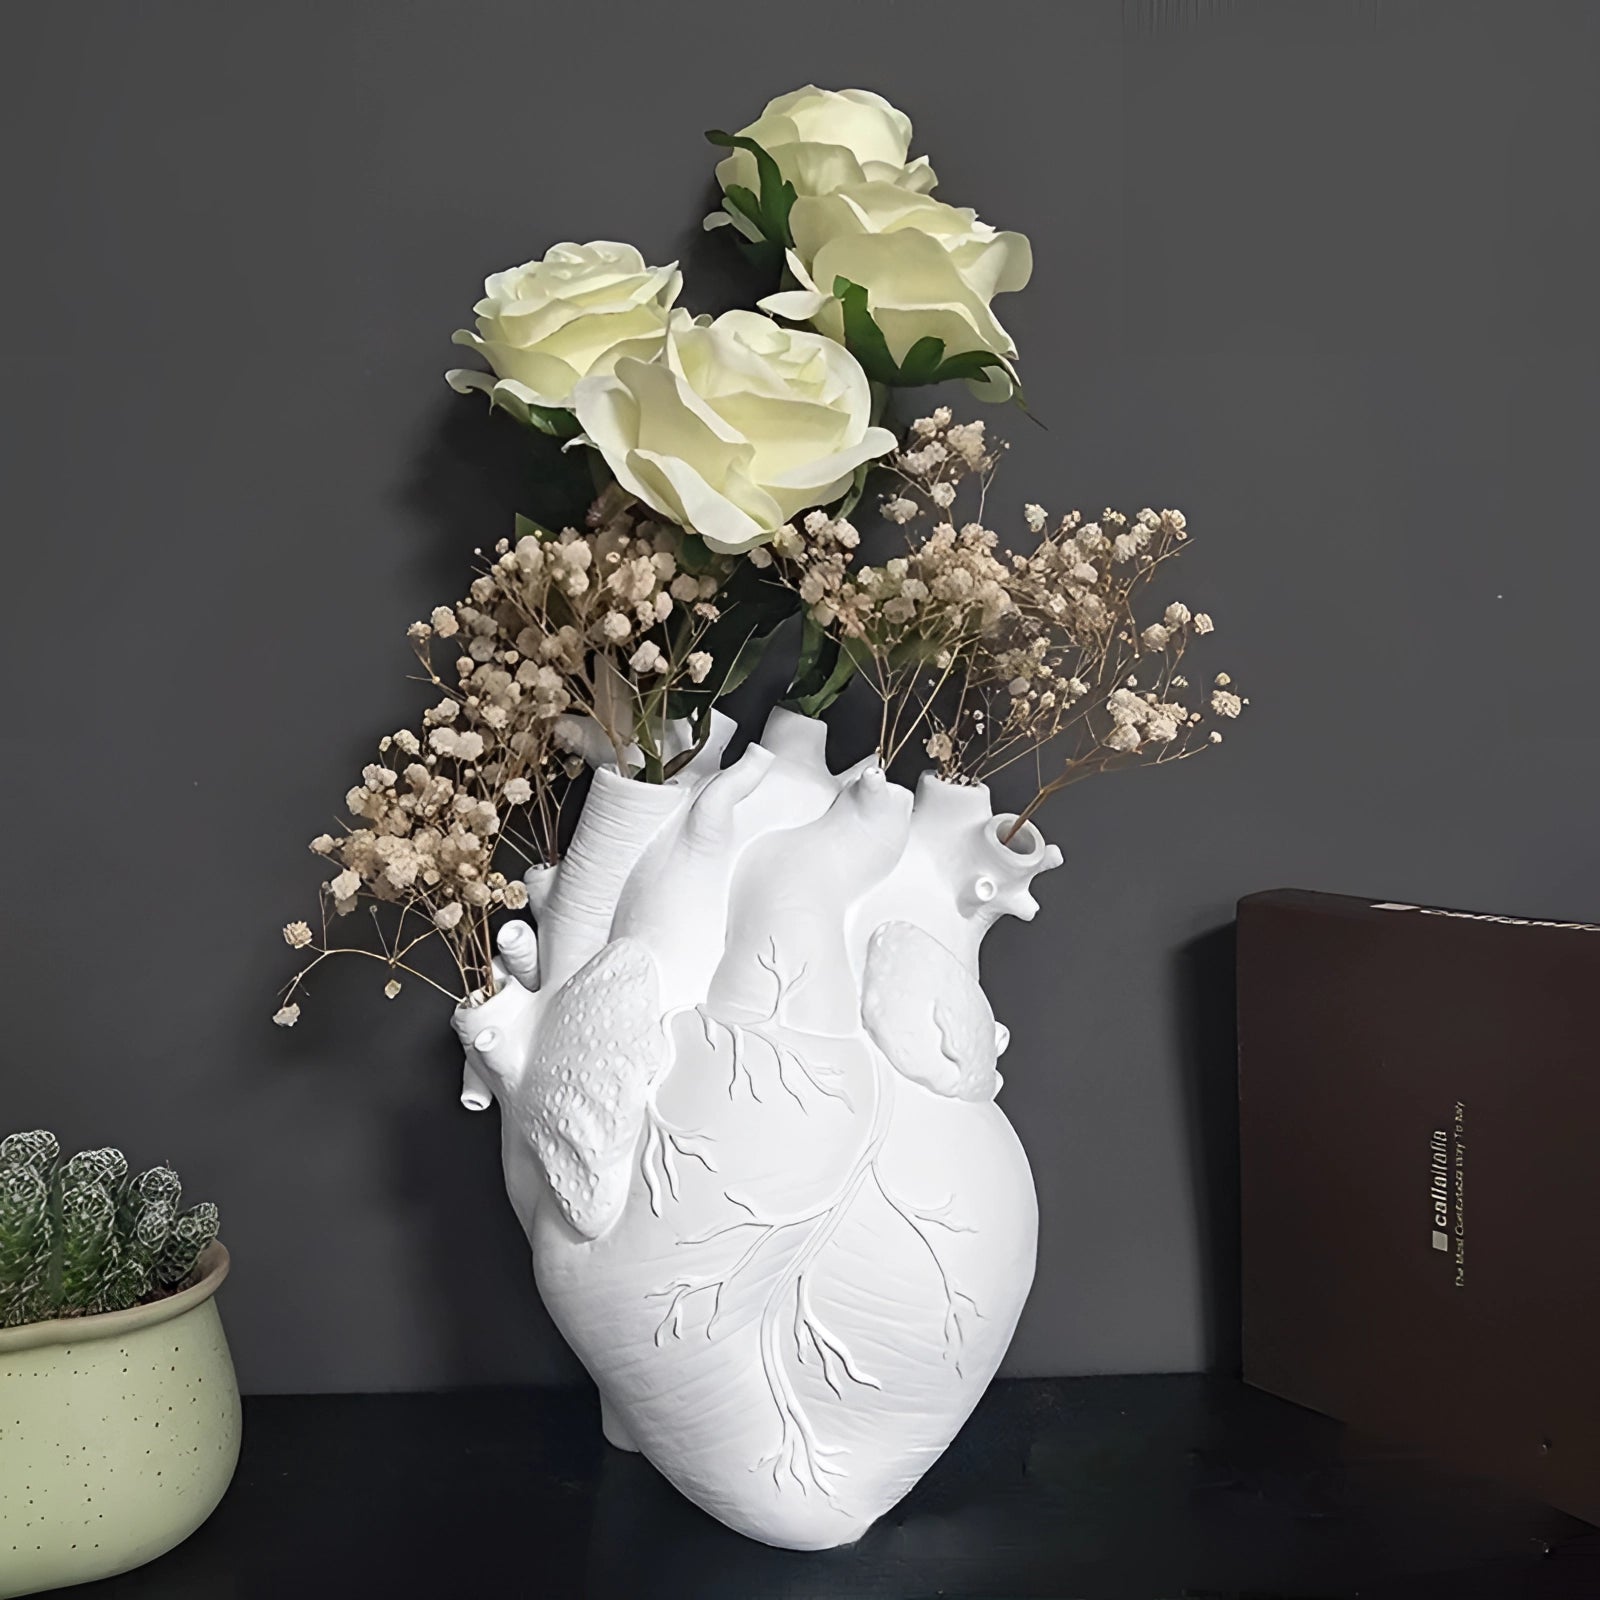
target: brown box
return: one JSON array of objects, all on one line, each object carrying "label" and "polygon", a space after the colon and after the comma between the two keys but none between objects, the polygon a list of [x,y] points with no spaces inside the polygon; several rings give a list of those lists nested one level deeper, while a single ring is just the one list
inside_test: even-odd
[{"label": "brown box", "polygon": [[1519,920],[1289,890],[1243,899],[1238,920],[1239,1044],[1244,1379],[1262,1389],[1493,1475],[1590,1521],[1600,1521],[1600,926]]}]

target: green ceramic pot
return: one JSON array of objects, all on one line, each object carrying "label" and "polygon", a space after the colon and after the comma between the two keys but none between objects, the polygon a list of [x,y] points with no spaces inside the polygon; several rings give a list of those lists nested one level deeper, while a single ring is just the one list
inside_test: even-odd
[{"label": "green ceramic pot", "polygon": [[200,1256],[200,1281],[160,1301],[117,1312],[0,1329],[0,1600],[109,1576],[149,1562],[188,1537],[216,1507],[233,1475],[240,1444],[240,1405],[235,1373],[214,1297],[228,1270],[229,1254],[215,1242]]}]

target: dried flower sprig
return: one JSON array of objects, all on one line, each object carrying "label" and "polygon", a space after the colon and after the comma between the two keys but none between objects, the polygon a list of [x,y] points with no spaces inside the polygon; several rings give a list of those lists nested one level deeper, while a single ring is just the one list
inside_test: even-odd
[{"label": "dried flower sprig", "polygon": [[[1181,512],[1144,509],[1132,518],[1109,508],[1093,523],[1075,512],[1054,522],[1038,505],[1024,511],[1030,543],[1009,554],[982,518],[1002,447],[989,442],[982,421],[960,425],[943,407],[912,424],[909,445],[888,463],[901,481],[881,505],[886,520],[906,530],[904,553],[872,567],[855,564],[860,540],[851,524],[816,513],[774,541],[783,575],[806,605],[809,628],[833,635],[842,664],[829,681],[835,694],[852,673],[864,678],[880,701],[879,757],[888,765],[917,740],[950,782],[982,782],[1024,758],[1035,758],[1038,785],[1014,826],[1027,819],[1050,794],[1092,773],[1135,763],[1163,764],[1222,741],[1215,721],[1237,717],[1247,703],[1221,674],[1209,696],[1195,693],[1180,667],[1193,640],[1214,631],[1210,617],[1174,600],[1145,622],[1136,610],[1160,568],[1180,552],[1189,535]],[[970,519],[958,522],[955,507],[963,495],[975,500]],[[1047,773],[1042,754],[1053,745],[1060,767]]]},{"label": "dried flower sprig", "polygon": [[[290,922],[284,940],[308,958],[286,987],[274,1020],[289,1027],[299,1019],[299,991],[310,973],[329,956],[358,953],[387,968],[386,996],[398,994],[403,973],[459,999],[494,989],[492,919],[529,903],[521,872],[559,859],[561,809],[569,785],[588,761],[610,760],[625,774],[655,783],[670,777],[698,751],[710,731],[710,703],[729,689],[774,606],[757,586],[791,604],[780,587],[761,582],[758,562],[712,552],[680,529],[639,514],[637,502],[613,485],[593,504],[584,529],[543,530],[520,518],[517,541],[499,541],[463,599],[408,629],[424,681],[439,695],[415,728],[385,736],[345,803],[354,824],[311,841],[311,850],[341,868],[321,888],[320,923]],[[460,987],[457,994],[417,965],[416,951],[437,937],[453,961]],[[372,913],[372,944],[342,943],[330,930],[364,904]]]}]

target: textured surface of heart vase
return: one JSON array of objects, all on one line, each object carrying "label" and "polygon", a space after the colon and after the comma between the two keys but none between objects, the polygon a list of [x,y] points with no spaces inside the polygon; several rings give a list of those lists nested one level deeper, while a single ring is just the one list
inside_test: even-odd
[{"label": "textured surface of heart vase", "polygon": [[814,1550],[851,1542],[909,1490],[951,1441],[1000,1365],[1033,1278],[1038,1213],[1027,1157],[995,1098],[1005,1037],[978,983],[978,945],[999,915],[1033,916],[1030,878],[1061,860],[1031,826],[993,815],[987,789],[923,777],[914,796],[870,763],[839,776],[825,768],[822,724],[779,710],[744,756],[722,768],[726,723],[674,782],[651,786],[599,767],[566,858],[528,875],[535,922],[502,929],[496,993],[458,1010],[454,1024],[466,1050],[465,1103],[500,1106],[507,1191],[532,1244],[537,1285],[552,1317],[599,1387],[607,1438],[642,1453],[683,1493],[736,1531],[778,1546]]}]

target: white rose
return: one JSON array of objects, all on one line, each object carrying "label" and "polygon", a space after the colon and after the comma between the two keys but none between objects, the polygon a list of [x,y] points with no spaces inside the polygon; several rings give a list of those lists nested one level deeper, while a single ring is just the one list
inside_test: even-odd
[{"label": "white rose", "polygon": [[572,403],[589,442],[600,451],[620,484],[658,512],[703,537],[716,551],[737,552],[760,546],[797,513],[843,495],[857,467],[897,447],[891,431],[872,425],[869,383],[859,364],[842,346],[818,334],[788,329],[757,313],[737,310],[696,321],[680,309],[673,317],[664,354],[657,362],[621,357],[610,374],[591,375],[576,386]]},{"label": "white rose", "polygon": [[649,359],[661,351],[672,306],[683,282],[675,263],[652,269],[632,245],[599,241],[581,245],[566,243],[553,246],[542,259],[495,274],[485,281],[485,296],[475,307],[477,332],[458,330],[453,341],[477,350],[493,368],[494,376],[473,370],[452,370],[446,378],[457,391],[485,390],[498,403],[550,409],[569,408],[574,384],[591,373],[609,373],[620,357]]},{"label": "white rose", "polygon": [[943,341],[943,359],[982,352],[1000,358],[973,387],[991,398],[1005,398],[1011,391],[1015,345],[992,311],[993,296],[1025,287],[1032,270],[1031,246],[1024,234],[996,231],[973,213],[880,181],[829,194],[796,199],[789,218],[794,244],[787,261],[801,289],[776,293],[759,302],[762,308],[795,321],[810,321],[834,339],[845,338],[843,308],[832,292],[840,277],[865,290],[869,309],[897,366],[920,340],[930,337]]},{"label": "white rose", "polygon": [[[868,181],[884,181],[915,192],[927,192],[937,180],[925,157],[907,161],[913,126],[908,118],[881,96],[863,89],[823,90],[809,85],[771,101],[758,119],[737,132],[764,148],[800,196],[812,196]],[[715,169],[723,193],[738,185],[758,195],[760,184],[754,155],[736,148]],[[759,230],[731,203],[705,219],[708,229],[731,223],[749,239],[760,238]]]}]

